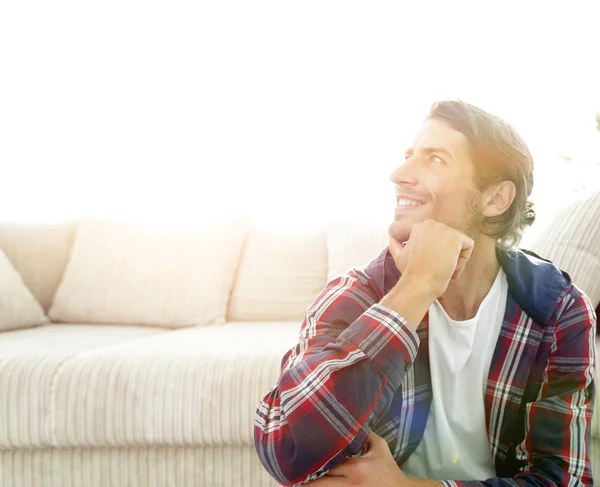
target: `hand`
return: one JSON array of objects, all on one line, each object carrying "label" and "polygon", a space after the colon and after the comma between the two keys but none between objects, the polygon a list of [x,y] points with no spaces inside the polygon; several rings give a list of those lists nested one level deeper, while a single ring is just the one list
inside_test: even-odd
[{"label": "hand", "polygon": [[332,469],[324,476],[307,484],[311,487],[347,487],[351,486],[372,487],[411,487],[416,479],[411,479],[402,473],[395,461],[385,440],[374,433],[371,433],[365,443],[362,456],[347,459]]},{"label": "hand", "polygon": [[402,274],[416,278],[425,279],[437,298],[444,294],[451,279],[455,280],[459,278],[473,251],[474,243],[472,239],[459,231],[444,224],[429,219],[413,225],[408,241],[404,244],[390,236],[389,248],[398,269]]}]

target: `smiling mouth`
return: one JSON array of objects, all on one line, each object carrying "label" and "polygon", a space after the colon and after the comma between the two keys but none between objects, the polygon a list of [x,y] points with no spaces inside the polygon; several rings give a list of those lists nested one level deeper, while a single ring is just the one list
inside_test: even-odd
[{"label": "smiling mouth", "polygon": [[397,198],[397,202],[396,209],[401,209],[401,210],[418,208],[419,207],[424,205],[425,203],[420,201],[404,198]]}]

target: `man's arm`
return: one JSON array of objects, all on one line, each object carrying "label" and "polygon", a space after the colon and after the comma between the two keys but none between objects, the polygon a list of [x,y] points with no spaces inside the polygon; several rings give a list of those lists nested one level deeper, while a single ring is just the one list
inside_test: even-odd
[{"label": "man's arm", "polygon": [[282,361],[282,370],[277,383],[262,400],[256,411],[254,433],[256,450],[264,466],[277,481],[284,485],[292,485],[316,479],[350,456],[358,454],[372,429],[372,425],[385,413],[405,374],[405,365],[414,361],[419,344],[418,336],[399,313],[379,303],[382,296],[369,277],[369,269],[382,264],[386,255],[386,250],[366,268],[357,268],[329,283],[308,310],[301,328],[299,343],[286,353]]},{"label": "man's arm", "polygon": [[445,487],[460,487],[487,486],[491,487],[528,486],[589,487],[593,484],[589,455],[591,436],[591,421],[595,392],[594,376],[595,357],[596,318],[590,300],[574,287],[565,297],[562,304],[563,311],[556,326],[555,345],[551,352],[538,399],[526,407],[526,433],[524,441],[517,446],[517,455],[527,461],[528,468],[512,478],[494,478],[483,481],[443,481]]}]

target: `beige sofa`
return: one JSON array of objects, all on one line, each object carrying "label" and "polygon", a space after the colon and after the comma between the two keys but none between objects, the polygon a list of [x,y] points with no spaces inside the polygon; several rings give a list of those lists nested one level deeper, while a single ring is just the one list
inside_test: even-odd
[{"label": "beige sofa", "polygon": [[[259,401],[277,380],[281,358],[295,342],[305,310],[327,282],[350,267],[367,263],[387,244],[386,225],[333,221],[324,228],[293,232],[254,228],[248,221],[204,222],[182,226],[133,225],[89,219],[78,222],[46,224],[0,223],[0,249],[6,257],[0,271],[0,349],[0,393],[4,407],[0,408],[0,486],[30,487],[127,486],[263,487],[276,485],[259,463],[253,444],[254,413]],[[600,196],[567,209],[573,228],[565,233],[541,227],[528,235],[528,246],[557,259],[595,299],[600,300],[600,279],[592,276],[600,267]],[[594,436],[600,439],[600,426],[594,424]],[[580,253],[563,252],[564,248],[576,249]],[[595,211],[595,226],[588,223]],[[580,266],[584,253],[588,263]]]}]

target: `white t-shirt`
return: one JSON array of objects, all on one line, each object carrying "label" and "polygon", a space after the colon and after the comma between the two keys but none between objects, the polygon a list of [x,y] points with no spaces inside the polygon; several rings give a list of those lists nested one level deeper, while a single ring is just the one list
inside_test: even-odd
[{"label": "white t-shirt", "polygon": [[440,480],[484,480],[496,476],[486,427],[484,397],[488,373],[505,312],[508,289],[508,285],[505,273],[501,268],[490,290],[482,302],[475,317],[465,321],[456,321],[450,318],[437,300],[429,308],[429,331],[428,335],[432,393],[432,404],[422,440],[401,468],[404,473],[410,476]]}]

